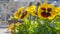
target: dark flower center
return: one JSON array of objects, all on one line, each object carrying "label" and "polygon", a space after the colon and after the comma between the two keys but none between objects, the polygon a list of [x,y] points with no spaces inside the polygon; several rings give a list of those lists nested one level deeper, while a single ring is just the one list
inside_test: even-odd
[{"label": "dark flower center", "polygon": [[45,9],[47,8],[42,8],[40,9],[44,11],[42,12],[46,12],[46,10],[49,12],[53,10],[50,8]]},{"label": "dark flower center", "polygon": [[48,8],[47,11],[49,12],[53,9],[50,8]]},{"label": "dark flower center", "polygon": [[24,16],[26,15],[22,14],[21,19],[25,17]]},{"label": "dark flower center", "polygon": [[23,18],[27,15],[27,11],[26,11],[22,14],[21,19]]},{"label": "dark flower center", "polygon": [[46,11],[46,8],[41,8],[41,10]]},{"label": "dark flower center", "polygon": [[46,18],[50,16],[51,14],[50,13],[42,12],[41,11],[41,16]]}]

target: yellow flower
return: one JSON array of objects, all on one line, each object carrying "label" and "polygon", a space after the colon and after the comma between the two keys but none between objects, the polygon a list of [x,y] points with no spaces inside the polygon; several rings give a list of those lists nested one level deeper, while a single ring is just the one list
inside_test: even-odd
[{"label": "yellow flower", "polygon": [[56,7],[57,16],[58,14],[60,17],[60,6]]},{"label": "yellow flower", "polygon": [[13,23],[9,25],[8,30],[10,30],[14,27],[14,23]]},{"label": "yellow flower", "polygon": [[46,19],[47,18],[51,20],[54,18],[56,13],[55,8],[54,6],[45,2],[46,3],[41,4],[38,9],[38,17],[41,18]]},{"label": "yellow flower", "polygon": [[30,6],[28,6],[25,10],[29,12],[32,16],[36,16],[36,6],[32,5]]},{"label": "yellow flower", "polygon": [[19,19],[20,16],[22,12],[24,7],[22,7],[18,9],[19,10],[14,13],[14,18]]},{"label": "yellow flower", "polygon": [[19,26],[21,24],[18,22],[14,25]]}]

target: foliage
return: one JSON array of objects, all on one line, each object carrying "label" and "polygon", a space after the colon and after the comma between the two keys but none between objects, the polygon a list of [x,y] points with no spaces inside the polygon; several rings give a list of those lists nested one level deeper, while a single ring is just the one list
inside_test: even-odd
[{"label": "foliage", "polygon": [[[34,5],[29,6],[26,8],[22,8],[18,9],[18,11],[14,13],[13,18],[11,15],[10,19],[11,17],[11,20],[14,20],[18,22],[16,23],[12,23],[8,28],[9,31],[10,29],[13,33],[18,34],[60,34],[59,31],[60,33],[60,20],[59,22],[60,18],[60,12],[59,7],[55,7],[54,5],[46,3],[46,0],[44,3],[39,6],[37,10],[35,8],[37,7]],[[22,20],[24,22],[19,22],[18,20]],[[37,11],[37,12],[36,13],[36,11]],[[14,30],[14,31],[13,32],[13,30]]]}]

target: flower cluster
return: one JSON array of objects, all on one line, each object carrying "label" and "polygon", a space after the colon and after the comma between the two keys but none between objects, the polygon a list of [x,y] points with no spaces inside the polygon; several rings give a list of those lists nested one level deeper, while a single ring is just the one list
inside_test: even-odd
[{"label": "flower cluster", "polygon": [[[60,20],[59,22],[60,16],[60,6],[55,7],[54,5],[50,4],[48,4],[45,0],[45,2],[41,4],[39,2],[36,7],[35,5],[34,5],[30,3],[30,5],[25,8],[24,7],[20,7],[13,15],[13,18],[11,15],[10,19],[13,20],[11,19],[17,19],[17,22],[18,23],[14,23],[10,24],[10,27],[9,25],[8,30],[14,30],[14,33],[17,29],[19,31],[15,34],[59,34],[60,30]],[[24,21],[21,23],[20,20]],[[18,20],[19,20],[19,21],[18,22]],[[15,20],[15,21],[16,21],[16,20]]]}]

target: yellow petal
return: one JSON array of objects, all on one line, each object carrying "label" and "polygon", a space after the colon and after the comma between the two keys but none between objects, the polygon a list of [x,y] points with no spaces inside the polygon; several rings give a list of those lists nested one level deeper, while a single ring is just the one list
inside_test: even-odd
[{"label": "yellow petal", "polygon": [[18,12],[20,12],[25,8],[23,7],[19,8],[18,7]]},{"label": "yellow petal", "polygon": [[14,27],[14,23],[13,23],[9,25],[8,30],[10,30]]},{"label": "yellow petal", "polygon": [[32,6],[27,7],[25,10],[29,12],[31,15],[36,15],[34,14],[36,11],[36,6],[32,5]]},{"label": "yellow petal", "polygon": [[56,11],[57,13],[56,14],[60,16],[60,6],[58,6],[57,8],[56,6]]},{"label": "yellow petal", "polygon": [[54,19],[56,15],[53,15],[47,18],[50,20]]}]

